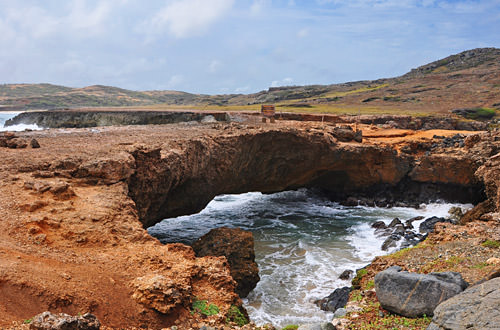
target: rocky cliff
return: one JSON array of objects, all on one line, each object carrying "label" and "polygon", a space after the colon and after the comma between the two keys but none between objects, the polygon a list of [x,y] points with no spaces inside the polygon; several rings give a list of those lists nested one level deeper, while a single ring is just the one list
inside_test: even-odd
[{"label": "rocky cliff", "polygon": [[[236,286],[225,257],[196,257],[191,248],[180,244],[161,245],[143,229],[167,217],[201,210],[216,194],[255,191],[271,192],[307,186],[323,189],[334,198],[345,199],[376,194],[387,202],[417,198],[423,199],[442,197],[467,201],[485,199],[481,192],[485,186],[487,196],[498,210],[497,157],[500,143],[498,134],[485,133],[465,138],[468,132],[384,130],[362,125],[363,141],[340,142],[338,126],[284,121],[271,125],[217,123],[201,125],[167,125],[58,130],[19,133],[18,139],[38,140],[40,149],[0,147],[0,211],[4,217],[0,225],[0,326],[8,326],[12,321],[27,319],[45,310],[75,314],[84,311],[95,313],[103,325],[115,327],[163,327],[175,325],[185,327],[225,323],[227,312],[242,303],[234,291]],[[220,312],[209,317],[191,311],[192,304],[199,300],[218,306]],[[428,187],[433,187],[432,194],[426,193]]]}]

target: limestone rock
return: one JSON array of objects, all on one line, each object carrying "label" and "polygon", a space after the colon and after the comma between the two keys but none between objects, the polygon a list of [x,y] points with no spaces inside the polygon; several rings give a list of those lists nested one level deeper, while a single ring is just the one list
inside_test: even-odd
[{"label": "limestone rock", "polygon": [[67,314],[62,313],[56,314],[55,315],[48,311],[42,313],[35,316],[30,324],[30,329],[35,330],[96,330],[100,329],[100,323],[98,319],[92,314],[88,313],[81,316],[71,316]]},{"label": "limestone rock", "polygon": [[500,278],[496,278],[486,282],[470,287],[463,292],[449,299],[438,305],[434,312],[434,316],[431,323],[427,329],[430,330],[437,330],[452,329],[456,330],[475,329],[498,329],[500,325],[500,310],[499,306],[500,300]]},{"label": "limestone rock", "polygon": [[379,273],[375,277],[375,288],[377,297],[382,307],[394,313],[408,317],[417,317],[423,315],[433,315],[434,310],[438,304],[450,298],[463,291],[468,285],[462,278],[459,273],[452,272],[448,272],[425,274],[410,273],[402,270],[400,266],[393,266]]},{"label": "limestone rock", "polygon": [[329,296],[328,296],[315,302],[322,310],[327,311],[335,312],[337,309],[345,307],[348,301],[349,295],[351,288],[349,287],[336,288]]},{"label": "limestone rock", "polygon": [[154,309],[161,313],[167,314],[179,305],[187,305],[191,291],[191,287],[188,279],[179,274],[179,276],[166,278],[164,275],[152,274],[137,278],[131,283],[134,290],[132,297],[142,304],[146,306]]},{"label": "limestone rock", "polygon": [[255,261],[254,242],[252,233],[238,228],[231,228],[224,227],[213,229],[208,233],[200,238],[192,245],[197,257],[212,256],[225,256],[230,266],[231,271],[231,275],[237,284],[236,292],[242,297],[246,297],[250,291],[254,289],[260,278],[258,274],[258,266]]}]

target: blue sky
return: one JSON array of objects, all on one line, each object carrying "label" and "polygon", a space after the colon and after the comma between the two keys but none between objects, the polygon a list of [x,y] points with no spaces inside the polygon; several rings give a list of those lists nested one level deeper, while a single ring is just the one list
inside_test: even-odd
[{"label": "blue sky", "polygon": [[273,86],[335,83],[397,76],[425,63],[468,49],[480,47],[500,47],[500,0],[460,0],[450,1],[428,0],[191,0],[64,0],[0,0],[0,83],[36,83],[45,82],[75,87],[102,84],[137,90],[160,90],[169,89],[211,94],[255,92]]}]

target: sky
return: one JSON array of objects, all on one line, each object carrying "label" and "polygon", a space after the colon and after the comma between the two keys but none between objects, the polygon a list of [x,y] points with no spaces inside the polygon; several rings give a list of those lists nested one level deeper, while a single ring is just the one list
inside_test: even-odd
[{"label": "sky", "polygon": [[193,93],[215,94],[250,93],[277,86],[338,83],[399,76],[416,67],[465,50],[480,47],[500,47],[500,0],[292,0],[37,0],[0,0],[0,83],[49,83],[73,87],[81,87],[98,84],[137,90],[180,90]]}]

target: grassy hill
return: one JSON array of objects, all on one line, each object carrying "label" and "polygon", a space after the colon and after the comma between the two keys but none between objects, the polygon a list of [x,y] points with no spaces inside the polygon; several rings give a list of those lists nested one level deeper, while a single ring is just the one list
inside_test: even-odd
[{"label": "grassy hill", "polygon": [[174,91],[134,91],[113,87],[98,85],[81,88],[72,88],[48,84],[20,84],[0,85],[0,109],[56,109],[86,107],[143,107],[151,109],[178,108],[184,107],[215,110],[258,110],[261,104],[270,103],[275,104],[282,111],[353,113],[402,113],[409,114],[432,113],[446,113],[453,109],[474,107],[491,108],[500,108],[500,49],[492,48],[482,48],[465,51],[416,68],[404,75],[399,77],[369,81],[348,82],[343,84],[277,87],[251,94],[205,95]]}]

